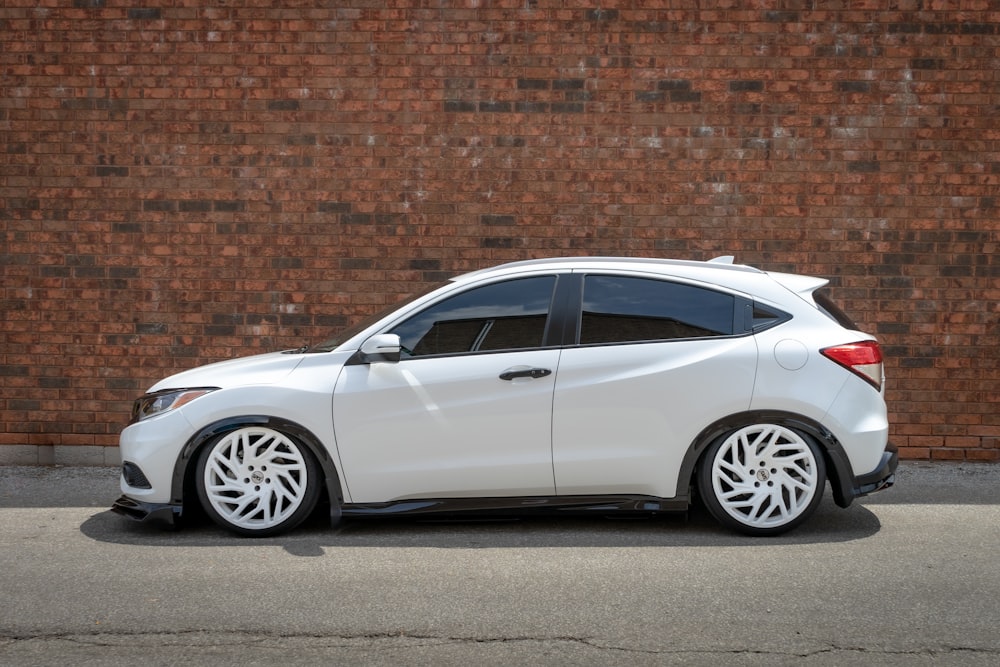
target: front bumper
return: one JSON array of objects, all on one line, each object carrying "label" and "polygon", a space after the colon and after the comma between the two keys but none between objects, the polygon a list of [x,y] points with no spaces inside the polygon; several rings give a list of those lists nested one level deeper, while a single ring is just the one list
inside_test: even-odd
[{"label": "front bumper", "polygon": [[151,522],[167,526],[171,528],[176,527],[182,514],[182,506],[178,504],[166,503],[152,503],[135,500],[127,495],[123,495],[113,503],[111,510],[116,513],[138,522]]}]

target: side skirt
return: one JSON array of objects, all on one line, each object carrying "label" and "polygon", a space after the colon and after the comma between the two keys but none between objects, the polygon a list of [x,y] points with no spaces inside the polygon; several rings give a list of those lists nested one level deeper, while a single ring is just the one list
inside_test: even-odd
[{"label": "side skirt", "polygon": [[[472,519],[481,518],[513,518],[527,516],[563,515],[576,516],[651,516],[663,513],[687,512],[690,504],[687,498],[666,499],[650,496],[555,496],[551,497],[452,498],[444,499],[415,499],[381,503],[344,504],[336,511],[336,504],[331,503],[332,526],[336,524],[340,517],[367,518],[415,517]],[[183,512],[183,506],[178,503],[147,503],[138,501],[123,495],[111,507],[112,511],[134,521],[155,523],[167,528],[177,528]]]},{"label": "side skirt", "polygon": [[689,510],[688,498],[667,499],[649,496],[553,496],[543,497],[413,499],[382,503],[366,503],[344,504],[341,509],[342,517],[383,517],[428,515],[439,516],[474,516],[511,517],[542,514],[636,514],[647,515],[665,512],[683,512]]}]

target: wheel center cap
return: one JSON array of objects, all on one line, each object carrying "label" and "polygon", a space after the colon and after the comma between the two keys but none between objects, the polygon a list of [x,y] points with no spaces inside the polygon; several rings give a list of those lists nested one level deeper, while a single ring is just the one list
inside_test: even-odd
[{"label": "wheel center cap", "polygon": [[769,479],[769,474],[767,470],[763,469],[759,469],[756,474],[756,478],[763,483]]},{"label": "wheel center cap", "polygon": [[259,471],[253,471],[250,476],[251,481],[255,484],[259,484],[263,482],[265,478],[263,473]]}]

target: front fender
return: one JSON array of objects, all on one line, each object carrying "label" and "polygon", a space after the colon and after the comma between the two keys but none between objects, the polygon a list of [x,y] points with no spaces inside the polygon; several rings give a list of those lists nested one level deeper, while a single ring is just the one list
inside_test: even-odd
[{"label": "front fender", "polygon": [[197,432],[186,442],[175,463],[171,486],[172,501],[179,504],[183,503],[186,490],[190,488],[195,473],[193,463],[202,447],[216,438],[245,426],[265,426],[286,433],[308,448],[319,464],[323,472],[325,486],[330,503],[331,523],[336,524],[340,519],[343,496],[339,473],[329,451],[313,433],[297,423],[281,418],[264,415],[247,415],[227,418],[208,425]]}]

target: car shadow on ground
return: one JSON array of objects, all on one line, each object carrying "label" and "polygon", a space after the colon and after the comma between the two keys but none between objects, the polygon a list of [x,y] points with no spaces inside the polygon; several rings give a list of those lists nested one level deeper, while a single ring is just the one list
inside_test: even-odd
[{"label": "car shadow on ground", "polygon": [[727,530],[715,522],[702,507],[696,505],[687,513],[631,518],[620,517],[530,516],[507,520],[347,519],[332,528],[322,508],[303,525],[286,535],[270,538],[243,538],[232,535],[202,517],[191,519],[178,530],[165,530],[156,526],[136,523],[108,511],[95,514],[81,525],[81,533],[96,541],[135,546],[164,547],[277,546],[294,555],[321,556],[329,549],[354,548],[422,548],[445,549],[520,548],[640,548],[644,547],[739,546],[743,547],[845,542],[867,538],[877,533],[881,527],[878,517],[862,505],[856,504],[846,510],[838,508],[828,496],[807,523],[786,535],[770,538],[746,537]]},{"label": "car shadow on ground", "polygon": [[0,508],[92,508],[98,511],[80,525],[81,534],[99,542],[145,547],[173,547],[273,545],[302,556],[321,556],[325,549],[397,547],[402,548],[485,548],[759,546],[849,542],[870,537],[880,532],[879,507],[886,505],[927,504],[971,504],[994,505],[1000,503],[1000,465],[983,463],[902,462],[894,488],[854,502],[847,510],[834,506],[829,489],[815,515],[806,524],[788,534],[775,538],[749,538],[725,530],[697,505],[686,515],[667,515],[644,519],[620,519],[560,517],[538,517],[502,522],[477,521],[431,522],[424,520],[346,520],[333,529],[321,510],[297,530],[281,538],[251,539],[235,537],[206,520],[197,520],[177,532],[129,521],[105,509],[118,494],[118,468],[0,467]]}]

